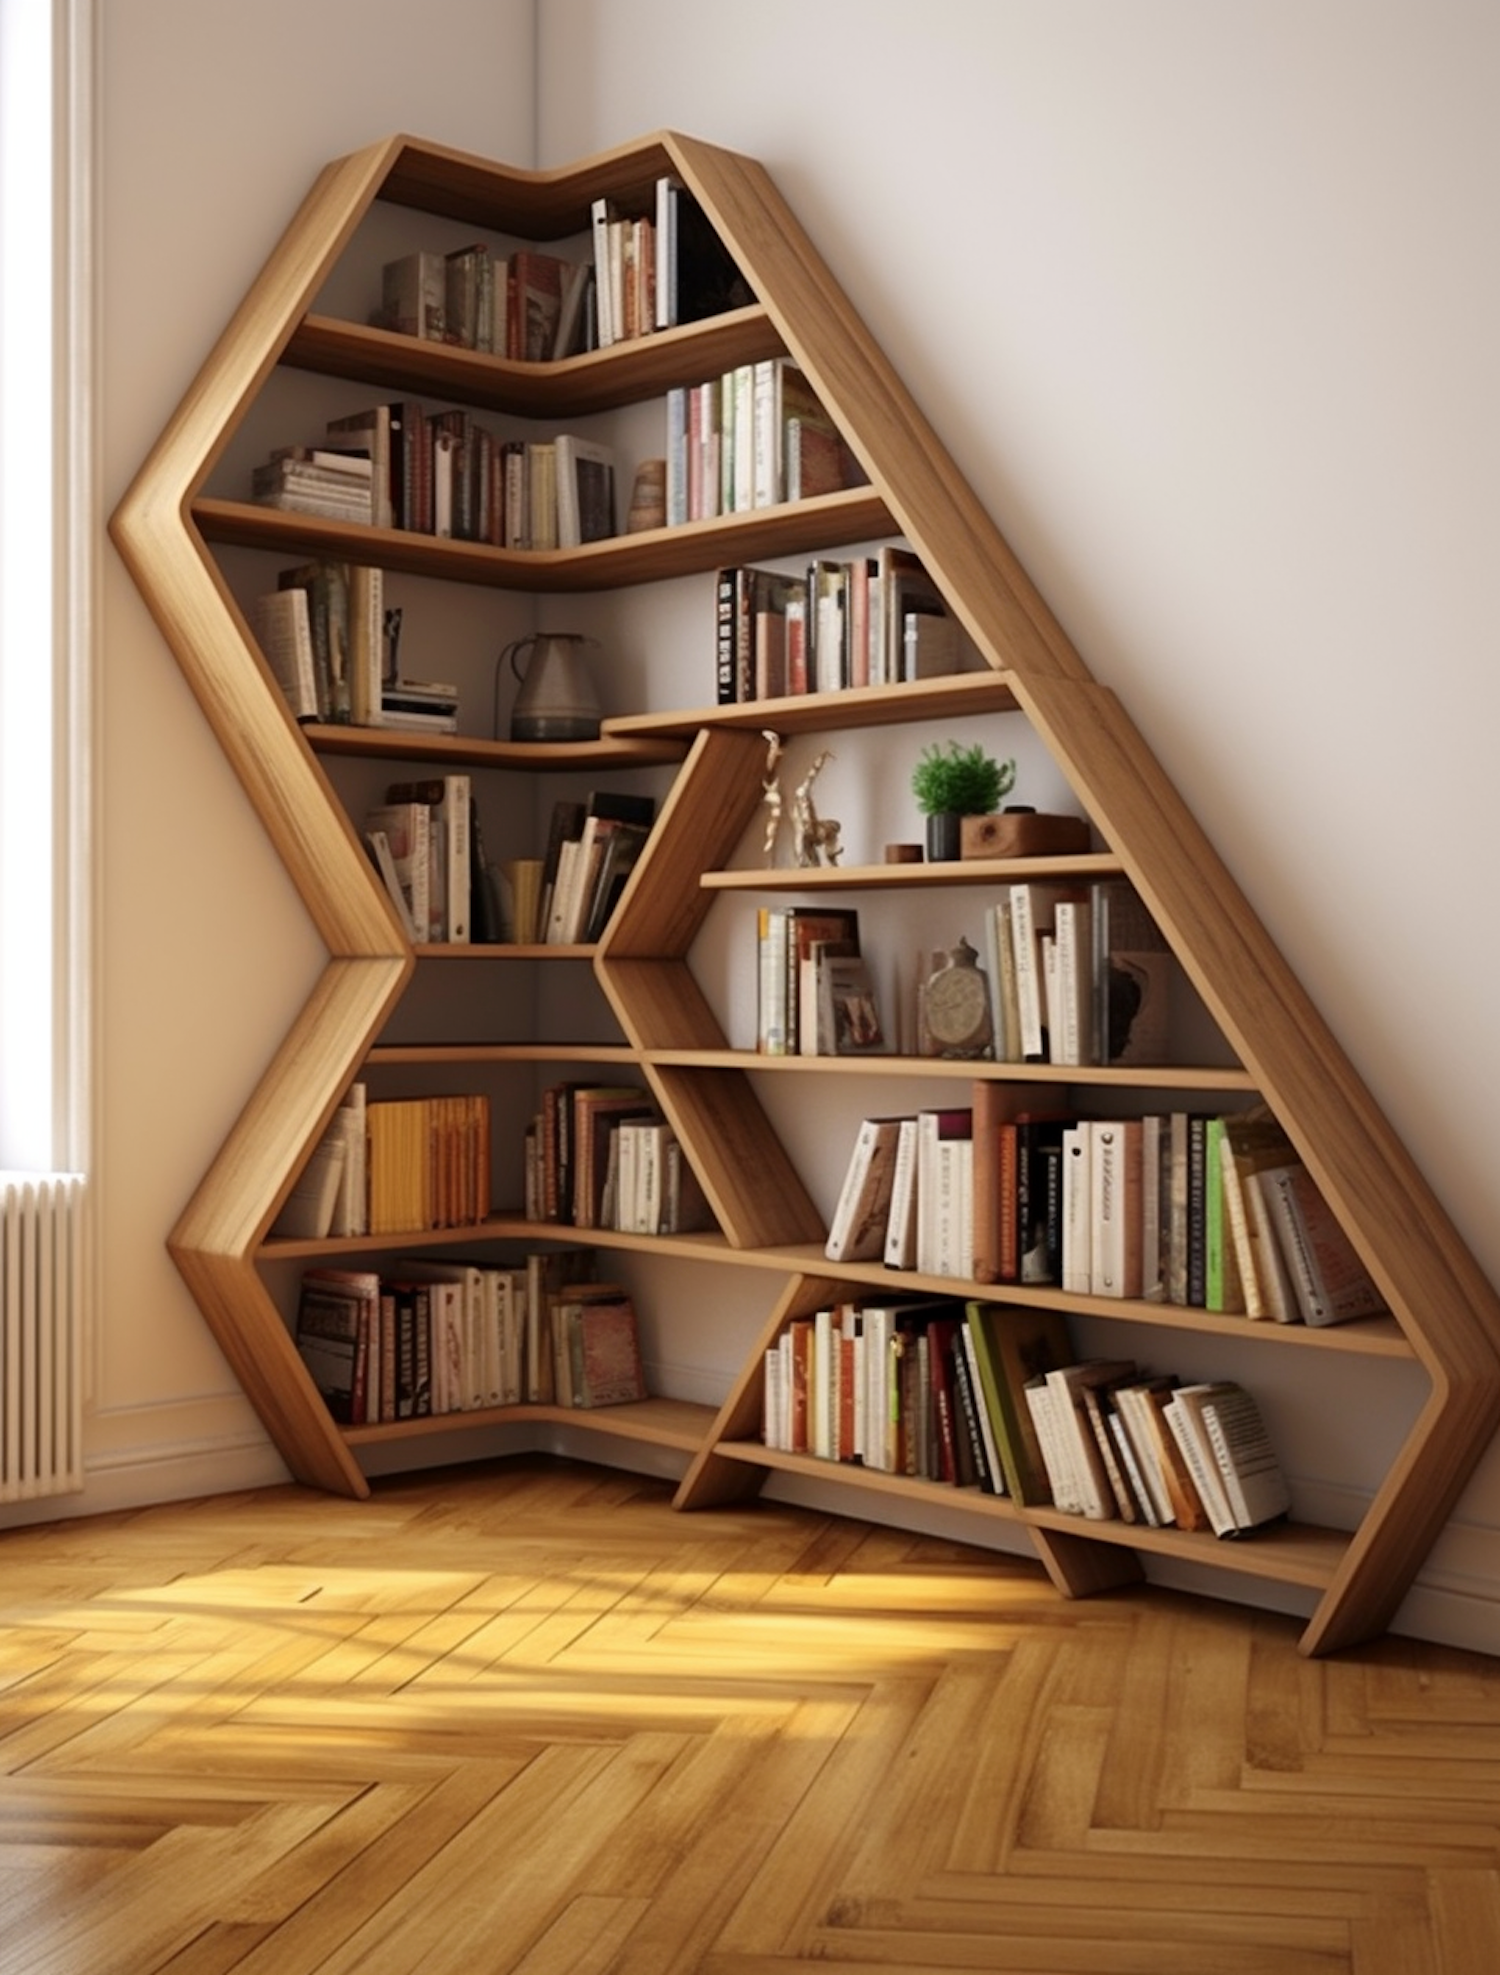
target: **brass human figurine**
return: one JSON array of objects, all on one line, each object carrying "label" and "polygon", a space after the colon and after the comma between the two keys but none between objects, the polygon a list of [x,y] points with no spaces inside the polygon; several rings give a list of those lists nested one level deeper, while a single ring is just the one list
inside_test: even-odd
[{"label": "brass human figurine", "polygon": [[794,826],[798,866],[837,865],[840,852],[840,825],[836,820],[819,818],[812,797],[812,785],[827,761],[832,758],[830,750],[824,749],[817,755],[794,794]]},{"label": "brass human figurine", "polygon": [[779,775],[779,764],[783,745],[780,736],[771,730],[761,730],[768,745],[765,773],[763,780],[763,799],[767,812],[763,845],[763,854],[767,868],[775,868],[778,843],[783,819],[783,797]]}]

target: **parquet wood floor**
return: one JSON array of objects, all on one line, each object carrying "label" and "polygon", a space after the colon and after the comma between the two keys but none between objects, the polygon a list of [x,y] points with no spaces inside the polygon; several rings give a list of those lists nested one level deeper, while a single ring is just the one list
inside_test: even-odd
[{"label": "parquet wood floor", "polygon": [[1044,1975],[1477,1975],[1500,1969],[1500,1662],[1392,1639],[1326,1663],[1298,1659],[1295,1624],[1152,1590],[1064,1604],[1032,1564],[778,1506],[675,1516],[666,1485],[579,1465],[531,1459],[386,1482],[362,1505],[288,1488],[0,1535],[0,1971],[8,1975],[787,1975],[832,1966],[849,1975],[1025,1970]]}]

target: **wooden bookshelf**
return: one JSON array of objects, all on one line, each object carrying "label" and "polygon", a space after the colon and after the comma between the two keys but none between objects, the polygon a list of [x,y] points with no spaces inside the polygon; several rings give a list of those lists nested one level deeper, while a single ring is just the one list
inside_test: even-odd
[{"label": "wooden bookshelf", "polygon": [[[1386,1298],[1391,1317],[1320,1332],[1033,1290],[1075,1313],[1176,1335],[1255,1335],[1257,1349],[1300,1350],[1299,1371],[1333,1376],[1350,1355],[1422,1370],[1428,1389],[1417,1420],[1350,1535],[1294,1526],[1252,1546],[975,1501],[976,1514],[1026,1531],[1059,1590],[1081,1596],[1137,1576],[1149,1554],[1254,1575],[1317,1594],[1302,1649],[1330,1652],[1388,1624],[1500,1420],[1500,1300],[1117,699],[1096,681],[758,163],[677,133],[660,133],[557,171],[521,172],[401,134],[331,163],[321,175],[112,517],[111,534],[328,949],[327,970],[170,1237],[171,1252],[287,1465],[308,1483],[362,1495],[361,1446],[523,1422],[562,1425],[558,1409],[510,1408],[378,1428],[337,1428],[315,1393],[262,1272],[299,1259],[389,1253],[391,1241],[270,1242],[266,1234],[303,1161],[363,1064],[475,1065],[575,1060],[637,1070],[682,1141],[716,1214],[716,1234],[650,1239],[494,1218],[476,1229],[400,1238],[436,1250],[477,1237],[547,1238],[776,1274],[784,1292],[718,1410],[657,1401],[569,1425],[675,1452],[682,1459],[681,1507],[753,1497],[770,1472],[827,1477],[832,1464],[773,1454],[758,1443],[763,1353],[792,1315],[890,1277],[862,1266],[829,1271],[820,1216],[761,1105],[761,1077],[865,1077],[876,1092],[906,1074],[970,1076],[973,1065],[753,1060],[730,1048],[689,960],[715,898],[832,886],[871,893],[998,882],[985,863],[770,874],[733,868],[736,849],[760,801],[765,727],[789,735],[1018,709],[1048,747],[1107,849],[1066,862],[1073,874],[1123,874],[1140,892],[1225,1041],[1233,1066],[1068,1074],[1074,1084],[1257,1092],[1274,1109]],[[241,548],[352,558],[431,579],[531,594],[605,592],[895,534],[917,551],[972,643],[981,669],[944,681],[725,707],[644,712],[610,721],[600,742],[547,755],[489,739],[298,729],[253,645],[215,552]],[[275,512],[207,492],[211,471],[277,366],[553,420],[636,403],[739,362],[784,352],[796,360],[838,423],[870,484],[844,493],[553,552],[521,552]],[[326,279],[376,200],[541,241],[585,232],[594,196],[640,197],[666,171],[693,191],[758,297],[722,318],[554,364],[523,365],[392,336],[315,312]],[[319,761],[341,755],[416,760],[492,773],[681,763],[648,848],[597,947],[495,951],[409,947]],[[493,1046],[444,1037],[406,1046],[381,1039],[416,970],[498,957],[520,967],[566,958],[593,968],[624,1041],[577,1048],[521,1037]],[[931,1484],[844,1468],[836,1473],[859,1514],[955,1496]],[[1063,1080],[1029,1064],[991,1069],[1018,1082]],[[966,1289],[943,1279],[902,1278],[903,1286]]]}]

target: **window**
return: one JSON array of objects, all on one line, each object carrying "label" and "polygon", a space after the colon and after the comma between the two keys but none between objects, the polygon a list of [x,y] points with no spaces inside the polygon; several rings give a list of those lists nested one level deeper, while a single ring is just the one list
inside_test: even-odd
[{"label": "window", "polygon": [[90,0],[0,0],[0,1168],[37,1172],[81,1168],[86,1156],[88,1036],[86,871],[90,458],[88,446],[89,352],[81,260],[86,241],[87,175],[83,168]]}]

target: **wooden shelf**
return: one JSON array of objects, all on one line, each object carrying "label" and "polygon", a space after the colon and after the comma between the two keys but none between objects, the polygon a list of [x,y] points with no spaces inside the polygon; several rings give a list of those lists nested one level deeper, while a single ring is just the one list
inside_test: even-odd
[{"label": "wooden shelf", "polygon": [[681,762],[685,745],[673,736],[606,736],[591,742],[556,743],[522,742],[458,735],[424,734],[403,730],[306,723],[301,732],[319,756],[409,760],[431,763],[436,769],[477,768],[552,774],[565,771],[609,772]]},{"label": "wooden shelf", "polygon": [[1322,1591],[1329,1588],[1350,1540],[1343,1533],[1290,1522],[1267,1526],[1246,1537],[1228,1541],[1201,1534],[1113,1521],[1103,1525],[1048,1509],[1021,1507],[1009,1499],[917,1477],[811,1456],[770,1449],[756,1441],[718,1441],[713,1450],[719,1458],[844,1488],[873,1501],[894,1498],[1091,1541],[1103,1541],[1123,1549],[1158,1554],[1186,1562],[1202,1561],[1207,1550],[1215,1567]]},{"label": "wooden shelf", "polygon": [[460,944],[418,943],[412,950],[418,960],[447,962],[586,961],[592,959],[598,949],[594,944],[560,943],[499,943],[472,942]]},{"label": "wooden shelf", "polygon": [[[792,1313],[871,1287],[967,1294],[976,1286],[825,1261],[823,1220],[759,1100],[763,1076],[861,1077],[878,1094],[897,1079],[993,1077],[1071,1088],[1252,1091],[1272,1108],[1387,1300],[1391,1317],[1315,1330],[1012,1285],[977,1292],[1131,1326],[1302,1351],[1299,1367],[1336,1397],[1342,1357],[1421,1369],[1428,1396],[1350,1536],[1291,1525],[1237,1544],[990,1505],[1025,1527],[1061,1593],[1081,1596],[1126,1580],[1152,1554],[1316,1592],[1301,1649],[1329,1653],[1388,1625],[1500,1422],[1500,1299],[1123,707],[1096,680],[762,168],[751,159],[666,131],[554,172],[519,171],[401,134],[332,162],[321,175],[112,517],[111,534],[329,952],[328,966],[170,1238],[171,1253],[288,1467],[310,1484],[367,1494],[356,1451],[372,1443],[523,1420],[636,1439],[686,1455],[680,1507],[743,1500],[771,1473],[841,1473],[753,1447],[763,1352]],[[211,553],[218,546],[369,562],[417,576],[537,595],[600,592],[894,537],[916,552],[967,635],[981,670],[917,685],[615,717],[588,749],[531,751],[507,742],[294,726]],[[994,885],[1045,870],[1127,877],[1167,938],[1235,1065],[1132,1071],[867,1059],[775,1059],[731,1051],[688,961],[707,914],[722,894]],[[560,551],[526,553],[285,513],[207,494],[210,476],[277,364],[553,423],[639,400],[781,351],[800,366],[870,479],[853,491]],[[342,1432],[323,1408],[264,1277],[285,1281],[285,1264],[521,1241],[596,1247],[777,1275],[782,1298],[718,1412],[655,1401],[594,1416],[528,1407]],[[570,1060],[639,1070],[692,1160],[720,1231],[661,1240],[494,1216],[474,1228],[316,1244],[266,1240],[277,1211],[344,1091],[363,1065],[528,1064]],[[663,172],[686,184],[734,256],[757,302],[717,321],[550,365],[520,365],[387,335],[313,313],[331,271],[377,200],[537,241],[585,233],[596,196],[643,204]],[[645,853],[597,947],[409,948],[315,752],[531,772],[680,764]],[[1023,715],[1107,849],[1081,859],[768,873],[735,868],[763,794],[764,729],[787,735],[1013,712]],[[457,960],[588,960],[624,1038],[621,1045],[381,1043],[382,1027],[413,978]],[[862,1501],[953,1499],[931,1484],[860,1473]]]},{"label": "wooden shelf", "polygon": [[930,1057],[886,1056],[769,1055],[745,1050],[649,1046],[640,1050],[641,1059],[661,1068],[707,1069],[716,1068],[738,1069],[750,1074],[851,1076],[876,1080],[937,1078],[968,1083],[978,1078],[1072,1089],[1080,1087],[1170,1091],[1249,1092],[1256,1088],[1248,1073],[1237,1066],[1068,1066]]},{"label": "wooden shelf", "polygon": [[879,495],[870,488],[858,488],[796,503],[613,537],[570,550],[519,550],[396,529],[341,522],[314,515],[205,496],[192,502],[192,520],[205,542],[299,556],[351,560],[417,576],[532,593],[577,593],[618,589],[716,570],[721,564],[829,549],[847,541],[892,534],[895,525]]},{"label": "wooden shelf", "polygon": [[690,738],[705,730],[773,730],[783,735],[909,723],[925,719],[962,718],[1015,710],[1018,703],[1005,673],[989,670],[877,688],[852,688],[835,693],[813,693],[683,711],[615,717],[605,722],[606,732],[621,737],[672,734]]},{"label": "wooden shelf", "polygon": [[369,1067],[510,1064],[590,1063],[620,1067],[635,1067],[639,1054],[623,1045],[589,1043],[528,1041],[497,1043],[461,1042],[409,1044],[377,1043],[366,1052],[365,1061]]},{"label": "wooden shelf", "polygon": [[281,361],[288,366],[358,381],[404,393],[427,393],[479,409],[539,419],[577,418],[663,395],[670,386],[710,380],[739,365],[780,354],[782,344],[764,309],[756,306],[553,363],[528,363],[457,348],[311,314],[296,327]]},{"label": "wooden shelf", "polygon": [[425,1438],[432,1435],[525,1425],[550,1425],[589,1434],[638,1441],[689,1455],[696,1451],[713,1421],[713,1408],[657,1397],[634,1403],[600,1408],[579,1408],[534,1404],[483,1408],[339,1429],[346,1443],[353,1448]]},{"label": "wooden shelf", "polygon": [[936,886],[997,885],[1047,879],[1085,881],[1122,875],[1120,860],[1104,852],[1063,857],[1037,857],[889,864],[704,871],[698,880],[705,889],[752,892],[925,889]]}]

